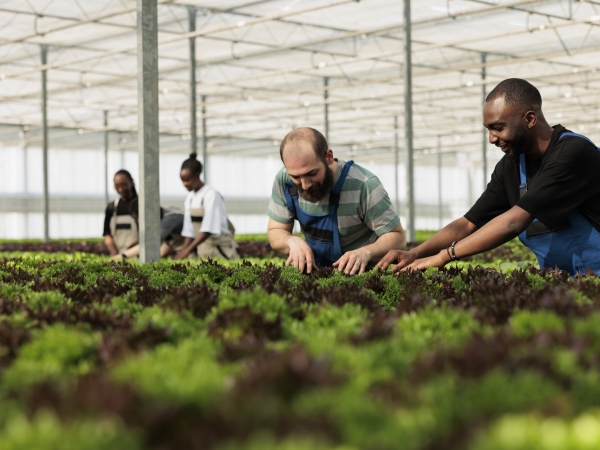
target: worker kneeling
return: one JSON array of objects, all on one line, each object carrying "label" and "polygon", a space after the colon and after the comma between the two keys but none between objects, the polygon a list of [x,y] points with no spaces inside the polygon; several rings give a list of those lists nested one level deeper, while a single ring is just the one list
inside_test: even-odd
[{"label": "worker kneeling", "polygon": [[201,162],[196,159],[196,154],[192,153],[189,159],[185,160],[181,168],[180,177],[184,186],[189,192],[185,202],[184,220],[182,234],[185,238],[182,250],[173,259],[184,259],[194,252],[201,258],[215,258],[238,259],[237,244],[234,238],[235,229],[227,217],[224,201],[219,193],[200,179],[201,172],[203,168]]},{"label": "worker kneeling", "polygon": [[501,149],[505,155],[496,166],[486,190],[468,213],[448,225],[424,243],[408,252],[393,250],[378,264],[385,269],[390,263],[396,263],[394,271],[440,267],[451,261],[490,250],[518,236],[522,243],[531,249],[537,257],[540,268],[557,268],[569,272],[571,276],[591,270],[600,275],[600,154],[597,147],[587,137],[571,132],[560,125],[550,126],[542,113],[542,99],[538,89],[523,79],[506,79],[494,88],[487,97],[483,109],[483,124],[489,131],[489,141]]},{"label": "worker kneeling", "polygon": [[[344,161],[336,159],[325,138],[320,132],[311,128],[298,128],[289,133],[280,144],[280,155],[285,167],[277,174],[273,187],[268,213],[269,217],[268,235],[271,246],[276,250],[289,255],[286,264],[309,273],[317,266],[335,266],[339,271],[352,275],[362,273],[391,249],[405,248],[405,236],[398,217],[392,206],[388,195],[377,177],[352,161]],[[292,234],[294,220],[298,220],[306,240]]]}]

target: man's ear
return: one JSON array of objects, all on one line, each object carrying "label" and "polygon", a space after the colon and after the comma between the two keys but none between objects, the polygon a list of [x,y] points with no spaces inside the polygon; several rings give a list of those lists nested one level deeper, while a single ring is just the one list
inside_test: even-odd
[{"label": "man's ear", "polygon": [[326,159],[327,165],[332,165],[334,161],[333,151],[330,149],[328,149],[326,155]]},{"label": "man's ear", "polygon": [[525,114],[524,118],[526,122],[526,124],[528,128],[532,128],[536,125],[537,121],[537,115],[535,111],[531,110]]}]

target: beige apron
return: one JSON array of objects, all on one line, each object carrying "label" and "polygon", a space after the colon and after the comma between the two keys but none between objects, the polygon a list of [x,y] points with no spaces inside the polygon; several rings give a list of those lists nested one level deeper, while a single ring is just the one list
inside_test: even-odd
[{"label": "beige apron", "polygon": [[139,240],[139,235],[137,222],[132,215],[117,215],[117,209],[120,199],[116,199],[114,202],[114,210],[110,222],[110,230],[116,247],[118,252],[121,253],[136,244]]},{"label": "beige apron", "polygon": [[[234,238],[235,229],[228,218],[228,225],[230,233],[221,233],[219,236],[211,235],[195,249],[199,258],[216,258],[239,259],[240,257],[237,251],[237,244]],[[195,236],[199,235],[204,215],[204,208],[203,204],[199,208],[191,209],[190,213]]]}]

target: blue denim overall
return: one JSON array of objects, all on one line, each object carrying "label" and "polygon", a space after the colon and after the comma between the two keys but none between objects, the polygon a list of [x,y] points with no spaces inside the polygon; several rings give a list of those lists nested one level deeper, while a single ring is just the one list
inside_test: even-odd
[{"label": "blue denim overall", "polygon": [[342,256],[338,225],[337,211],[339,203],[341,190],[353,161],[351,160],[345,163],[341,174],[330,194],[329,199],[329,212],[325,215],[314,215],[304,212],[300,207],[298,201],[298,190],[295,184],[291,181],[287,182],[285,186],[285,195],[287,207],[298,221],[307,242],[313,252],[317,266],[330,266]]},{"label": "blue denim overall", "polygon": [[[578,210],[574,210],[567,216],[571,226],[552,232],[548,230],[537,235],[531,230],[545,228],[536,218],[527,229],[519,235],[519,240],[526,246],[534,252],[537,258],[540,268],[558,268],[569,272],[571,276],[575,276],[578,272],[584,274],[588,268],[600,275],[600,234],[584,216]],[[520,181],[520,194],[521,198],[527,191],[527,183],[525,157],[522,153],[519,161]],[[584,139],[592,143],[587,137],[571,132],[565,132],[558,139],[568,136],[572,136]]]}]

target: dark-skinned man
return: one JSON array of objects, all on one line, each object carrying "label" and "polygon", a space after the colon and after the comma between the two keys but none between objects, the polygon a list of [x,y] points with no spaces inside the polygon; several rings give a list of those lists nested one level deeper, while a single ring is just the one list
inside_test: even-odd
[{"label": "dark-skinned man", "polygon": [[541,268],[558,268],[569,272],[571,276],[591,270],[600,274],[600,151],[587,137],[570,132],[560,125],[550,127],[542,112],[542,101],[539,91],[527,81],[519,79],[508,79],[500,83],[487,97],[483,109],[484,126],[489,130],[489,141],[506,153],[496,166],[486,190],[465,216],[451,223],[421,245],[407,252],[392,250],[377,264],[384,269],[395,263],[394,271],[441,267],[453,260],[490,250],[518,236],[522,243],[535,253]]},{"label": "dark-skinned man", "polygon": [[[268,235],[271,247],[289,256],[286,264],[309,273],[317,266],[332,266],[349,275],[361,274],[393,248],[405,248],[405,236],[398,217],[391,204],[389,197],[378,178],[352,161],[345,162],[335,159],[323,135],[313,128],[298,128],[289,133],[280,144],[280,155],[285,167],[277,174],[268,211],[269,218]],[[294,221],[298,220],[306,240],[292,234]]]}]

